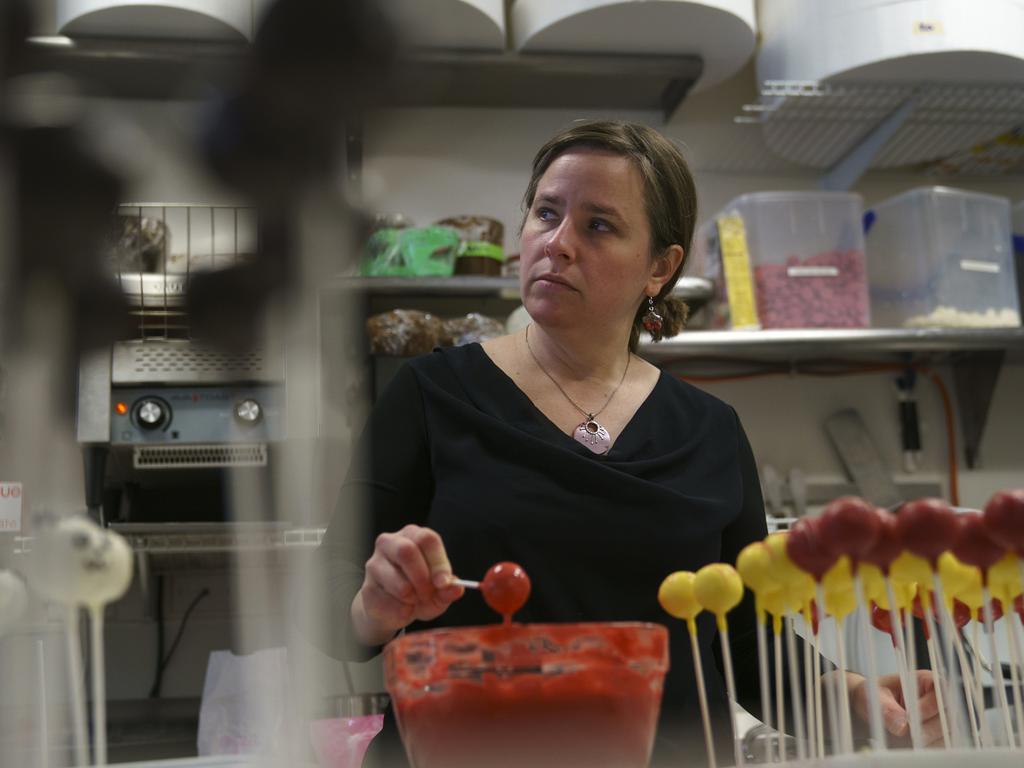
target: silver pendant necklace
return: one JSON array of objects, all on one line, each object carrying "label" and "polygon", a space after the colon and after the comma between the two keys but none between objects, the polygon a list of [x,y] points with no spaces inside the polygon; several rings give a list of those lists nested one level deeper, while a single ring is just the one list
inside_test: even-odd
[{"label": "silver pendant necklace", "polygon": [[594,453],[600,455],[607,453],[611,446],[611,438],[607,429],[595,419],[609,404],[622,385],[628,372],[632,354],[627,357],[627,363],[620,381],[601,407],[595,412],[589,412],[577,404],[541,363],[535,354],[529,341],[529,326],[526,327],[525,339],[528,350],[536,365],[554,385],[570,404],[586,418],[573,431],[573,438]]}]

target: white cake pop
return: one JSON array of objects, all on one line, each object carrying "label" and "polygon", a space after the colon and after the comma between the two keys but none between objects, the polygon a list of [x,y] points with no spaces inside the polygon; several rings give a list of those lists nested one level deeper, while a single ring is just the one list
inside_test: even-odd
[{"label": "white cake pop", "polygon": [[39,517],[33,550],[31,580],[33,588],[46,600],[66,605],[99,605],[118,599],[130,587],[132,572],[132,556],[130,548],[119,534],[103,530],[86,516],[74,515],[54,520],[48,517]]},{"label": "white cake pop", "polygon": [[91,621],[95,755],[95,765],[106,765],[106,723],[103,624],[103,606],[123,596],[131,584],[133,562],[131,549],[121,535],[103,529],[86,516],[74,515],[61,518],[38,516],[31,571],[32,587],[45,599],[66,606],[68,611],[66,627],[69,669],[72,691],[72,713],[75,736],[75,760],[80,765],[88,761],[84,722],[84,699],[81,683],[81,660],[77,641],[79,606],[87,606]]},{"label": "white cake pop", "polygon": [[6,570],[0,570],[0,637],[15,627],[27,610],[28,598],[25,583],[16,573]]}]

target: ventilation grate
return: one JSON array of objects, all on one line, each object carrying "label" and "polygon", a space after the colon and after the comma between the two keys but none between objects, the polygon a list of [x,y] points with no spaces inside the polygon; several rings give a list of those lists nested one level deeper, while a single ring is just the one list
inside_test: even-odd
[{"label": "ventilation grate", "polygon": [[208,445],[139,446],[134,449],[133,464],[135,469],[171,469],[225,467],[252,467],[265,466],[267,462],[266,444],[248,444],[230,445],[212,444]]},{"label": "ventilation grate", "polygon": [[232,381],[261,381],[274,380],[279,373],[268,362],[268,356],[263,349],[225,352],[208,348],[193,341],[156,340],[147,342],[136,341],[120,342],[114,345],[112,379],[114,384],[155,382],[164,384]]}]

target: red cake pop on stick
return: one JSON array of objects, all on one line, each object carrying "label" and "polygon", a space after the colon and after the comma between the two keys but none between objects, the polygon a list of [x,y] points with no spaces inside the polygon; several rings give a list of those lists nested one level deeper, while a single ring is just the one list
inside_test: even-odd
[{"label": "red cake pop on stick", "polygon": [[[983,615],[984,624],[989,641],[989,651],[996,680],[996,692],[998,704],[1003,714],[1003,726],[1007,742],[1012,743],[1013,731],[1010,719],[1010,706],[1006,694],[1005,680],[998,654],[994,628],[995,619],[992,608],[992,600],[988,583],[989,569],[1005,555],[1005,547],[993,540],[989,533],[983,515],[971,512],[959,516],[957,533],[951,548],[954,555],[963,562],[976,567],[980,570],[982,583]],[[1001,505],[997,504],[994,508],[999,509]]]},{"label": "red cake pop on stick", "polygon": [[[890,577],[890,567],[894,561],[904,550],[894,514],[877,507],[875,511],[879,524],[874,544],[864,556],[865,561],[879,568],[883,575],[888,603],[888,631],[893,641],[902,690],[912,690],[915,686],[916,654],[904,637],[904,629],[893,583]],[[916,749],[925,747],[917,698],[909,695],[907,702],[912,745]],[[879,607],[880,612],[886,610]]]},{"label": "red cake pop on stick", "polygon": [[[857,603],[864,611],[868,611],[859,565],[874,548],[878,537],[881,524],[874,505],[858,497],[848,496],[836,500],[827,505],[821,514],[820,529],[822,538],[833,551],[850,557]],[[866,624],[861,624],[861,642],[867,651],[868,661],[867,681],[869,702],[869,721],[872,740],[879,750],[885,751],[886,746],[878,678],[878,666],[868,628]]]},{"label": "red cake pop on stick", "polygon": [[512,562],[501,562],[491,567],[481,582],[453,578],[452,583],[468,588],[479,589],[489,607],[501,614],[506,624],[510,624],[512,615],[521,609],[528,599],[531,589],[530,579],[522,567]]},{"label": "red cake pop on stick", "polygon": [[[950,549],[958,533],[959,525],[956,514],[946,502],[937,498],[926,498],[909,502],[900,507],[896,519],[901,541],[905,549],[927,561],[932,571],[932,586],[937,603],[936,610],[940,616],[944,615],[943,589],[938,573],[938,559],[942,553]],[[945,663],[933,663],[933,670],[941,685],[945,673],[954,674],[952,632],[945,632]],[[958,726],[963,720],[957,712],[949,712],[953,716],[949,718],[954,746],[962,746],[964,741],[964,730]],[[934,643],[937,636],[931,610],[924,610],[924,617],[928,633]],[[924,592],[921,597],[926,609],[931,607],[931,596]],[[944,699],[952,708],[954,700],[947,695]],[[946,626],[951,626],[953,620],[949,619]],[[936,662],[940,662],[936,653]]]}]

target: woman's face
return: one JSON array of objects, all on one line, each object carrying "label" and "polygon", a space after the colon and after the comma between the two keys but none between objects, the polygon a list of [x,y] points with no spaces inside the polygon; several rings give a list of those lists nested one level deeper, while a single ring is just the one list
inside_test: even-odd
[{"label": "woman's face", "polygon": [[643,182],[639,171],[628,158],[595,148],[573,148],[556,157],[542,176],[522,231],[520,282],[524,305],[532,318],[542,326],[553,328],[622,328],[626,333],[645,294],[656,293],[665,279],[655,277],[658,263],[650,258],[650,230],[645,209]]}]

